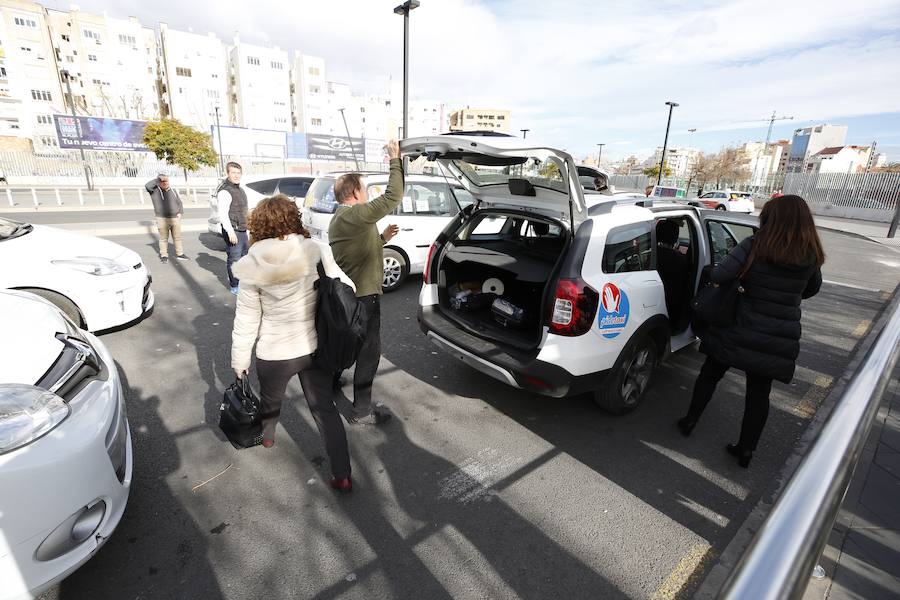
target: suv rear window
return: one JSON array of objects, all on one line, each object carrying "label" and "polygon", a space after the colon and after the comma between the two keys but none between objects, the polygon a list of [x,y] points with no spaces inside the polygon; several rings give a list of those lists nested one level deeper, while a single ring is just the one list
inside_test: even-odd
[{"label": "suv rear window", "polygon": [[313,180],[309,178],[292,177],[288,177],[280,180],[278,187],[278,192],[294,198],[304,198],[306,195]]},{"label": "suv rear window", "polygon": [[651,231],[649,223],[640,223],[612,229],[607,236],[602,265],[604,273],[619,273],[650,270],[652,253],[651,244]]},{"label": "suv rear window", "polygon": [[247,184],[247,187],[258,193],[265,195],[270,195],[274,194],[279,180],[279,178],[262,180]]},{"label": "suv rear window", "polygon": [[325,214],[334,214],[337,205],[334,195],[334,187],[335,179],[331,178],[320,178],[315,180],[310,189],[305,204],[313,212]]}]

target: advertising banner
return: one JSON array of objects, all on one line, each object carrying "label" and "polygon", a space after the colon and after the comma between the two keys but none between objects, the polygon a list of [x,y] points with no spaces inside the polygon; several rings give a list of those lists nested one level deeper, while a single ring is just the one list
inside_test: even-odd
[{"label": "advertising banner", "polygon": [[336,136],[315,134],[307,134],[307,142],[308,158],[315,160],[333,160],[354,161],[354,153],[358,160],[363,160],[365,144],[363,138],[349,138]]},{"label": "advertising banner", "polygon": [[148,151],[148,147],[143,143],[143,137],[146,121],[141,121],[82,116],[53,115],[60,149],[75,149],[117,151]]},{"label": "advertising banner", "polygon": [[365,138],[365,162],[370,163],[384,163],[389,162],[383,147],[387,144],[387,140],[373,139]]}]

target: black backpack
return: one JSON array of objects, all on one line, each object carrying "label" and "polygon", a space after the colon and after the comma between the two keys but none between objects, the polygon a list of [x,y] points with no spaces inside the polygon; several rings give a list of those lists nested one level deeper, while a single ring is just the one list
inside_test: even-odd
[{"label": "black backpack", "polygon": [[365,340],[368,318],[364,304],[357,299],[352,288],[338,279],[327,277],[320,262],[317,267],[319,274],[319,278],[315,285],[317,291],[316,326],[318,341],[315,359],[320,368],[328,372],[337,373],[352,366],[356,361]]}]

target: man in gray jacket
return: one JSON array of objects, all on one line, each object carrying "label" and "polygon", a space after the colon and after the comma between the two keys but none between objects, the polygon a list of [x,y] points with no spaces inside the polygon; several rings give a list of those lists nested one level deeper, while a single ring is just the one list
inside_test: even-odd
[{"label": "man in gray jacket", "polygon": [[164,263],[168,262],[168,241],[170,234],[173,239],[177,260],[189,260],[183,251],[181,228],[181,219],[183,212],[183,204],[177,191],[170,187],[169,176],[161,172],[157,177],[146,184],[145,188],[150,195],[153,205],[159,233],[159,249],[160,261]]}]

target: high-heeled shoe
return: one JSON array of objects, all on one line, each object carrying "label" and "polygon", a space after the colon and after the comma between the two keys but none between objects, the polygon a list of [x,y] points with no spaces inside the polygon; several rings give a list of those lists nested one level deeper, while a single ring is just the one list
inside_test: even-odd
[{"label": "high-heeled shoe", "polygon": [[738,459],[738,464],[744,468],[748,468],[751,460],[753,452],[750,450],[745,449],[738,444],[729,444],[725,446],[727,452]]},{"label": "high-heeled shoe", "polygon": [[686,416],[678,420],[677,424],[681,432],[684,437],[689,437],[697,423],[697,419],[692,419]]},{"label": "high-heeled shoe", "polygon": [[348,494],[352,492],[352,479],[348,477],[346,478],[340,478],[332,477],[330,482],[330,486],[334,489],[344,494]]}]

